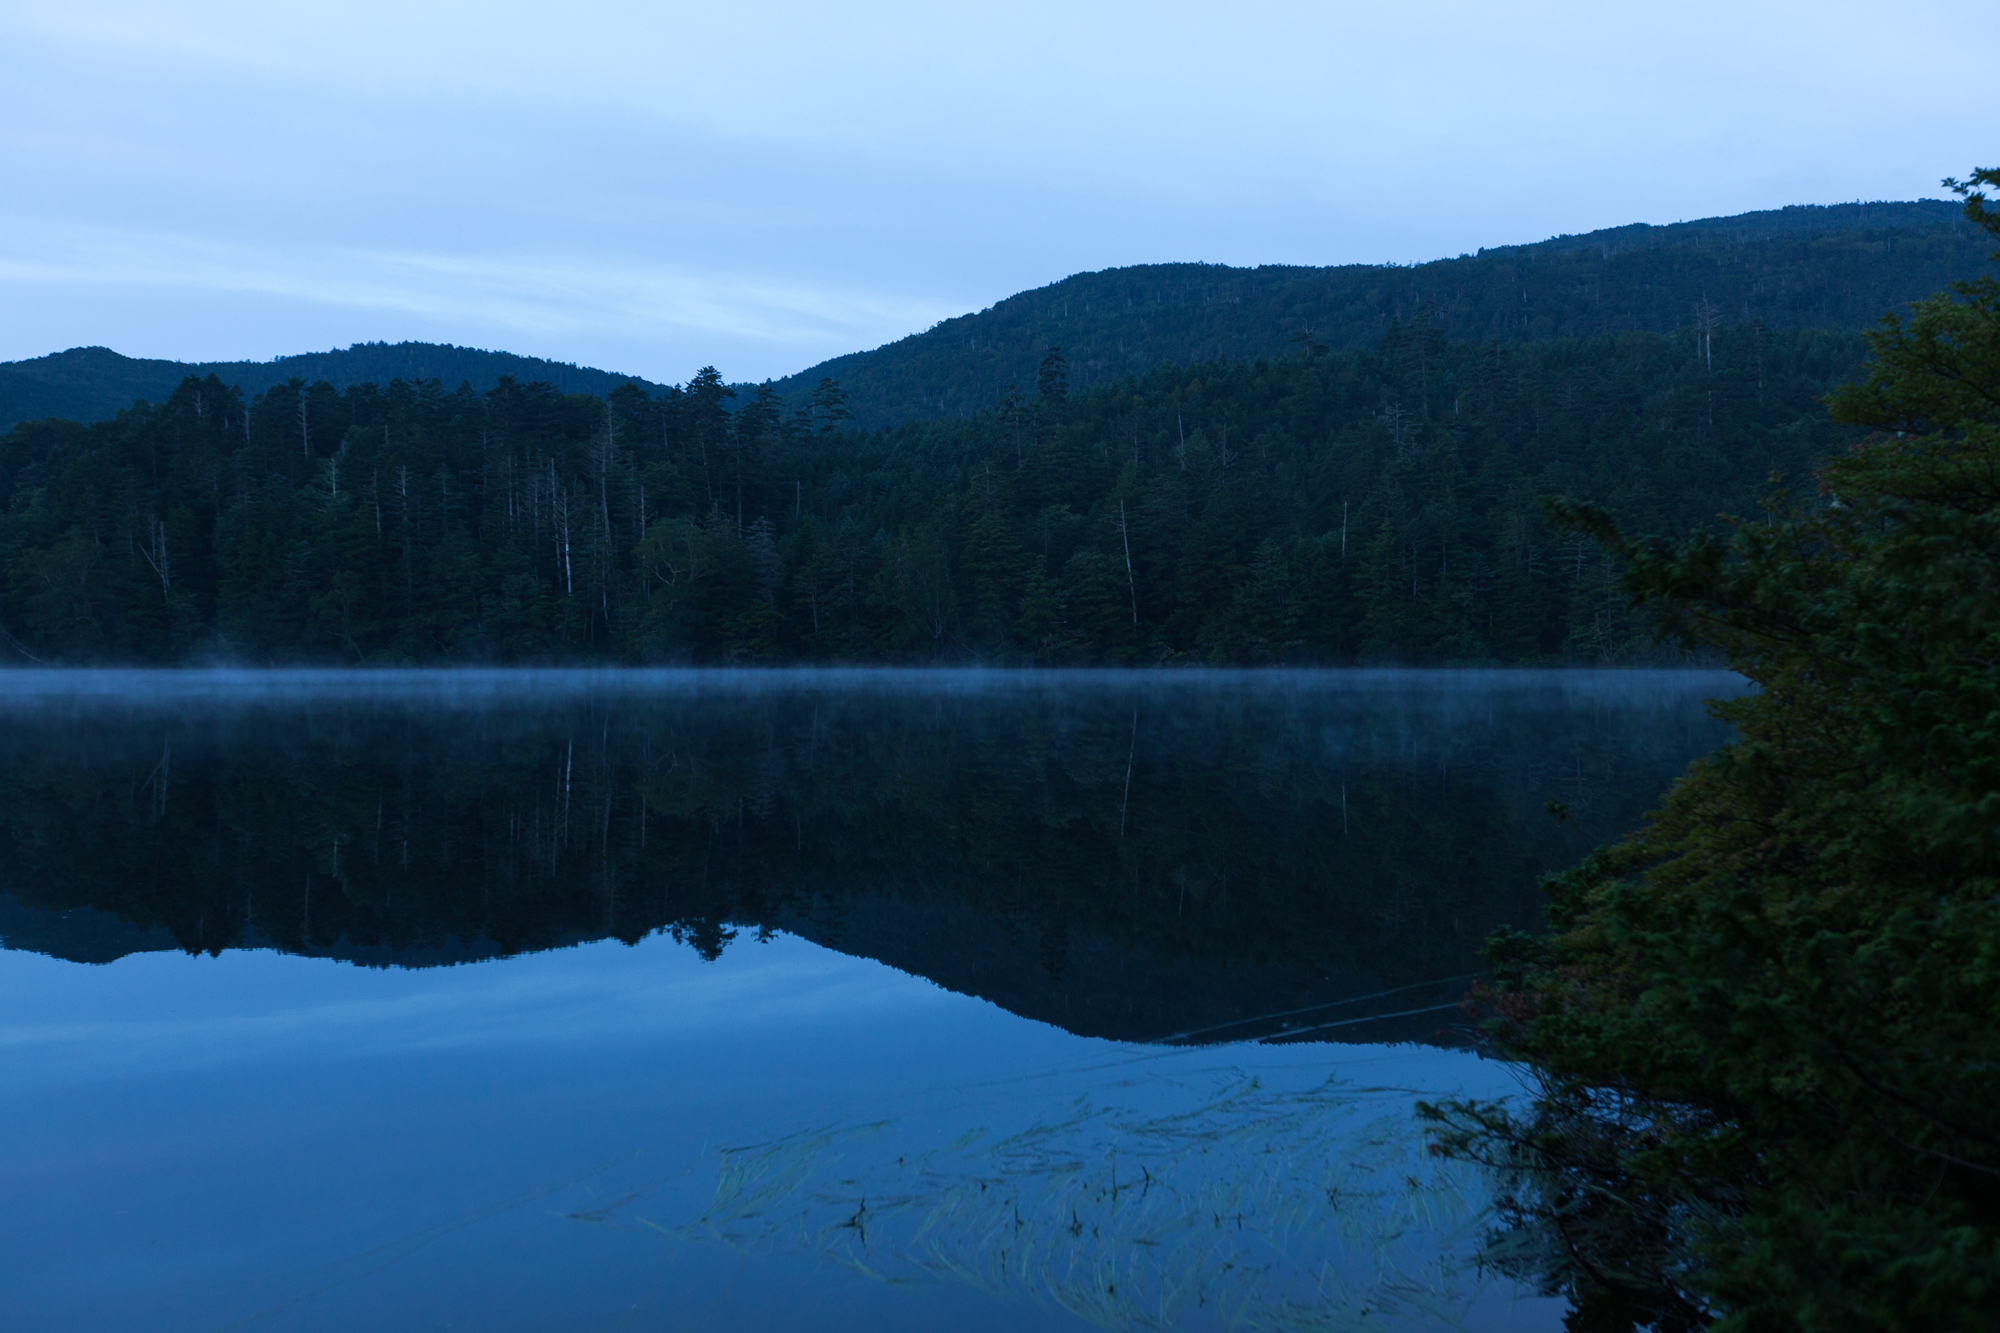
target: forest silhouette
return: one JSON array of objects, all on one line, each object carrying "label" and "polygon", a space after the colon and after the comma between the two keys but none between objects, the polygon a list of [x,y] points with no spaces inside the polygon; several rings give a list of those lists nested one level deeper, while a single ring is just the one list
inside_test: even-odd
[{"label": "forest silhouette", "polygon": [[[1726,677],[1524,683],[1520,680],[1187,682],[1164,693],[1136,682],[1003,681],[968,692],[903,680],[797,681],[764,691],[637,685],[544,703],[556,683],[530,676],[485,708],[458,705],[425,684],[376,702],[154,704],[78,706],[60,701],[12,719],[0,744],[0,932],[9,946],[102,963],[134,950],[268,948],[377,966],[422,967],[667,931],[712,958],[737,939],[779,929],[865,955],[1079,1032],[1145,1041],[1195,1029],[1231,1039],[1281,1030],[1261,1016],[1403,987],[1396,998],[1320,1016],[1335,1021],[1457,1001],[1488,929],[1534,919],[1534,878],[1629,824],[1678,767],[1722,735],[1697,702]],[[1348,1035],[1432,1037],[1452,1013]],[[1578,811],[1561,825],[1540,811],[1554,797]]]}]

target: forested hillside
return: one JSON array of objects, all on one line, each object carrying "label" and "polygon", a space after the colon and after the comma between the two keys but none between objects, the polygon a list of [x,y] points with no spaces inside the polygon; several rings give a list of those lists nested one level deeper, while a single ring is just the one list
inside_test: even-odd
[{"label": "forested hillside", "polygon": [[341,389],[354,384],[437,379],[448,384],[466,382],[479,391],[492,388],[502,376],[551,383],[564,392],[605,393],[628,381],[655,391],[661,387],[635,377],[531,357],[444,345],[406,342],[357,344],[347,349],[280,357],[268,362],[191,363],[126,357],[104,347],[76,348],[29,360],[0,364],[0,432],[20,421],[53,416],[89,421],[108,417],[139,399],[162,400],[187,376],[214,377],[253,395],[297,377],[308,382],[325,381]]},{"label": "forested hillside", "polygon": [[1633,225],[1411,266],[1261,267],[1246,269],[1204,264],[1143,265],[1076,275],[871,351],[845,355],[779,382],[780,395],[797,402],[824,376],[841,381],[860,425],[886,425],[929,416],[967,416],[993,403],[1011,383],[1030,388],[1045,347],[1062,346],[1078,388],[1091,388],[1169,364],[1281,356],[1309,341],[1340,352],[1363,349],[1425,305],[1449,338],[1523,341],[1618,332],[1670,333],[1700,324],[1763,324],[1771,329],[1858,328],[1985,265],[1985,247],[1954,204],[1942,200],[1790,208],[1663,226]]},{"label": "forested hillside", "polygon": [[[1247,269],[1205,264],[1143,265],[1076,275],[871,351],[848,354],[775,383],[781,400],[802,407],[822,378],[842,383],[855,424],[871,428],[938,416],[966,418],[998,401],[1012,385],[1031,393],[1040,359],[1051,344],[1065,349],[1074,386],[1087,390],[1168,365],[1281,356],[1315,346],[1338,352],[1370,348],[1394,322],[1410,323],[1421,305],[1448,338],[1513,341],[1760,323],[1771,329],[1859,328],[1983,265],[1986,255],[1954,205],[1939,200],[1790,208],[1658,227],[1639,224],[1417,265],[1269,266]],[[81,348],[0,366],[0,432],[20,421],[54,416],[94,422],[142,398],[159,402],[189,375],[216,378],[253,396],[293,378],[341,387],[403,379],[492,389],[502,377],[553,384],[560,392],[604,394],[626,382],[656,393],[663,387],[633,376],[499,352],[407,342],[375,343],[260,362],[192,363],[127,358],[105,348]]]},{"label": "forested hillside", "polygon": [[1032,388],[972,417],[863,433],[845,428],[837,386],[822,385],[813,409],[787,413],[768,387],[737,402],[713,370],[658,395],[624,384],[603,399],[505,379],[488,393],[427,383],[279,385],[249,401],[211,375],[108,422],[25,422],[0,441],[0,623],[15,661],[1243,662],[1540,662],[1628,660],[1644,643],[1597,548],[1544,530],[1534,500],[1552,492],[1606,503],[1635,530],[1684,534],[1724,509],[1751,512],[1771,470],[1800,474],[1850,437],[1828,423],[1816,400],[1861,364],[1860,335],[1735,326],[1702,333],[1632,333],[1511,345],[1449,341],[1427,307],[1364,350],[1155,369],[1145,377],[1071,394],[1061,356],[1045,355]]}]

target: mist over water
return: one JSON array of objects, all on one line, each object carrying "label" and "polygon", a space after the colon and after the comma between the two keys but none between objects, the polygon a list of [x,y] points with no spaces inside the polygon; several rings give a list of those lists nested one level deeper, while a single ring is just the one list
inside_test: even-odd
[{"label": "mist over water", "polygon": [[0,672],[0,707],[39,707],[61,701],[157,706],[204,703],[379,701],[411,707],[524,706],[538,701],[584,697],[666,700],[701,695],[799,694],[815,691],[916,696],[1021,694],[1269,697],[1294,694],[1366,696],[1389,694],[1443,703],[1501,698],[1583,698],[1628,702],[1678,700],[1695,690],[1728,697],[1746,684],[1729,672],[1674,670],[1383,668],[1319,669],[1019,669],[862,667],[627,669],[459,668],[278,669],[10,668]]},{"label": "mist over water", "polygon": [[[1467,1052],[1457,1010],[1488,931],[1539,922],[1536,878],[1634,825],[1686,763],[1727,737],[1701,703],[1744,688],[1733,675],[1675,672],[929,672],[867,671],[4,672],[0,687],[0,1048],[12,1053],[0,1087],[0,1184],[39,1216],[25,1327],[128,1327],[163,1253],[187,1280],[159,1327],[220,1327],[263,1310],[278,1327],[551,1326],[552,1311],[584,1308],[662,1328],[697,1294],[734,1327],[965,1327],[1451,1326],[1553,1328],[1556,1312],[1488,1283],[1472,1264],[1487,1184],[1428,1163],[1406,1113],[1414,1096],[1506,1092],[1510,1076]],[[1193,1226],[1228,1199],[1242,1216],[1230,1240]],[[99,1292],[79,1318],[62,1281]],[[524,1272],[504,1257],[525,1247],[550,1258]]]}]

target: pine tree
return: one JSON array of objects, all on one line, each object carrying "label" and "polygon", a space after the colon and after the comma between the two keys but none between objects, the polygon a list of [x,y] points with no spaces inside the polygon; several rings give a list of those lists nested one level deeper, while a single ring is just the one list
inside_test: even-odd
[{"label": "pine tree", "polygon": [[[1506,933],[1492,943],[1494,1031],[1504,1050],[1539,1069],[1542,1093],[1525,1117],[1491,1105],[1436,1108],[1450,1150],[1487,1157],[1516,1174],[1499,1264],[1572,1296],[1577,1327],[1968,1330],[1990,1328],[2000,1283],[2000,967],[2000,332],[2000,284],[1983,277],[1883,321],[1866,380],[1833,396],[1834,416],[1877,433],[1822,469],[1810,498],[1773,497],[1766,520],[1680,542],[1628,540],[1602,508],[1560,503],[1553,512],[1627,562],[1626,588],[1682,643],[1719,651],[1759,689],[1717,708],[1739,737],[1679,780],[1645,829],[1549,882],[1552,938]],[[1974,187],[2000,184],[2000,172],[1980,171],[1962,185],[1969,219],[2000,237],[2000,221]]]}]

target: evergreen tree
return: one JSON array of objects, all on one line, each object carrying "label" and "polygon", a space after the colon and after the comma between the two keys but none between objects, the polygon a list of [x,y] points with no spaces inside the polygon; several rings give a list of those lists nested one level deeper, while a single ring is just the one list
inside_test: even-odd
[{"label": "evergreen tree", "polygon": [[[1488,1105],[1437,1109],[1450,1148],[1487,1157],[1517,1173],[1511,1231],[1491,1247],[1497,1262],[1573,1296],[1580,1328],[1990,1329],[2000,1282],[2000,968],[2000,496],[2000,283],[1980,278],[1883,322],[1866,379],[1832,396],[1835,416],[1875,433],[1820,471],[1810,496],[1773,498],[1767,520],[1679,542],[1627,540],[1604,509],[1567,502],[1557,512],[1627,563],[1626,588],[1684,642],[1713,646],[1760,689],[1718,708],[1740,736],[1678,782],[1648,827],[1549,883],[1553,937],[1502,934],[1492,944],[1494,1030],[1504,1049],[1542,1072],[1542,1095],[1525,1118]],[[1964,184],[1969,220],[2000,237],[2000,222],[1974,187],[2000,184],[2000,172],[1980,171]]]},{"label": "evergreen tree", "polygon": [[[339,662],[758,660],[1066,662],[1632,661],[1650,652],[1611,592],[1617,568],[1544,526],[1531,497],[1559,491],[1602,502],[1623,520],[1685,535],[1750,502],[1770,469],[1805,470],[1858,435],[1826,419],[1817,401],[1864,352],[1858,337],[1732,329],[1500,346],[1445,342],[1419,320],[1365,351],[1177,368],[1075,394],[1053,348],[1033,401],[1010,390],[996,411],[878,431],[839,430],[840,386],[832,383],[803,422],[764,385],[738,402],[713,367],[656,395],[629,383],[601,398],[503,378],[484,393],[434,382],[349,386],[285,382],[248,401],[211,377],[96,424],[25,423],[0,439],[0,642],[17,660]],[[935,593],[923,632],[906,592],[918,567]],[[761,518],[777,562],[745,545]],[[1039,561],[1037,611],[1021,619]]]}]

